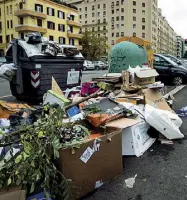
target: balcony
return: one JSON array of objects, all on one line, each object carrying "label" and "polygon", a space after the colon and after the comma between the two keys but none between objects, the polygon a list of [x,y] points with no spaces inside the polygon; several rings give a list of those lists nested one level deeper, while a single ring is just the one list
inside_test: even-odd
[{"label": "balcony", "polygon": [[71,38],[82,39],[83,35],[81,34],[68,32],[68,37]]},{"label": "balcony", "polygon": [[18,32],[30,32],[28,31],[35,32],[45,33],[48,31],[46,30],[48,29],[37,26],[25,25],[24,25],[20,25],[16,26],[15,30]]},{"label": "balcony", "polygon": [[72,20],[69,20],[67,21],[68,25],[79,27],[83,26],[81,24],[77,22]]},{"label": "balcony", "polygon": [[32,10],[26,9],[21,9],[23,10],[19,10],[15,11],[14,15],[19,17],[30,16],[37,17],[42,19],[46,19],[47,17],[47,15],[43,13]]}]

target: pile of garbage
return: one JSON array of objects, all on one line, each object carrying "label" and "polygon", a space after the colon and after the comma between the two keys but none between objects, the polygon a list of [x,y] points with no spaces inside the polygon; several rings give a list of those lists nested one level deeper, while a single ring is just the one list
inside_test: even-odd
[{"label": "pile of garbage", "polygon": [[47,92],[44,96],[43,105],[35,107],[22,104],[4,102],[0,102],[0,185],[0,195],[21,195],[29,200],[34,198],[38,199],[44,197],[55,200],[59,197],[62,199],[77,199],[86,195],[119,175],[123,172],[122,156],[134,155],[138,157],[142,155],[157,140],[161,137],[169,143],[175,139],[182,139],[184,136],[179,129],[182,124],[182,120],[172,110],[163,96],[163,92],[164,84],[155,81],[155,77],[159,74],[153,69],[143,69],[138,67],[116,74],[107,74],[101,77],[92,79],[94,82],[84,83],[79,91],[68,97],[71,90],[63,93],[53,77],[52,82],[52,89]]}]

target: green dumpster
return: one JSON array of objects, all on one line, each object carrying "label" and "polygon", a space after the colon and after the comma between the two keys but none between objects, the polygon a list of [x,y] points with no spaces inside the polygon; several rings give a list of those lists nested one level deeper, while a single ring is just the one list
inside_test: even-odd
[{"label": "green dumpster", "polygon": [[143,47],[137,45],[131,42],[125,41],[126,42],[121,42],[113,46],[109,55],[109,62],[110,66],[109,73],[120,73],[124,70],[127,70],[129,67],[134,68],[139,65],[141,67],[143,64],[148,63],[148,57],[146,52]]}]

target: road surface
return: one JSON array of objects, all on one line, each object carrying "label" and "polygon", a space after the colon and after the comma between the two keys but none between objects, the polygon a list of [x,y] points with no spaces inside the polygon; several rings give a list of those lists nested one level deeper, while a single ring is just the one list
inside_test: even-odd
[{"label": "road surface", "polygon": [[[10,86],[9,88],[9,82],[5,80],[0,78],[0,99],[7,100],[11,100],[11,101],[15,99],[11,96]],[[90,81],[93,79],[91,78],[98,77],[103,75],[108,71],[85,71],[84,73],[83,71],[82,83],[85,82]]]}]

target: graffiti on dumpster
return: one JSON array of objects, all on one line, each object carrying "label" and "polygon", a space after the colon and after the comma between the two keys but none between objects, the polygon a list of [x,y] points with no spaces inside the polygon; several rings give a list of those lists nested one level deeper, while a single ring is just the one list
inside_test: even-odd
[{"label": "graffiti on dumpster", "polygon": [[128,49],[124,50],[124,48],[118,48],[114,50],[111,57],[110,58],[110,73],[118,72],[122,72],[121,71],[123,68],[124,70],[128,68],[128,66],[126,66],[127,62],[127,58],[126,54],[127,55],[129,51]]}]

